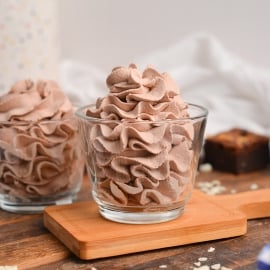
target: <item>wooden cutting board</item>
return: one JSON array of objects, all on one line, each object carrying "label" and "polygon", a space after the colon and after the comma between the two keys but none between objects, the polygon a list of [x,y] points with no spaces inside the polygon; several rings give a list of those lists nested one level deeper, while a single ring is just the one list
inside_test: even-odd
[{"label": "wooden cutting board", "polygon": [[184,214],[176,220],[158,224],[140,225],[136,225],[122,224],[106,220],[100,216],[96,204],[92,201],[78,202],[70,205],[52,206],[46,208],[44,212],[44,223],[45,227],[69,248],[78,257],[85,260],[112,256],[182,245],[237,236],[245,234],[247,230],[247,220],[257,218],[270,217],[270,189],[260,189],[262,190],[244,192],[235,194],[213,196],[207,195],[195,189],[191,199],[187,205]]}]

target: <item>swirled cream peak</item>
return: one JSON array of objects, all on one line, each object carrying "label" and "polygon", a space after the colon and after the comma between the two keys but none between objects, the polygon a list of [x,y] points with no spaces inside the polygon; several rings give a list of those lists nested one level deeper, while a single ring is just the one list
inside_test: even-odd
[{"label": "swirled cream peak", "polygon": [[168,73],[160,73],[153,68],[149,66],[142,73],[133,63],[128,67],[117,67],[113,69],[111,73],[107,78],[106,82],[110,92],[109,92],[108,96],[97,99],[96,108],[87,112],[88,116],[96,117],[104,119],[114,119],[118,120],[123,119],[160,120],[169,119],[176,119],[188,116],[187,111],[187,104],[182,99],[177,85]]},{"label": "swirled cream peak", "polygon": [[114,204],[129,206],[159,206],[179,204],[190,187],[189,183],[192,176],[192,169],[193,156],[192,143],[194,135],[193,125],[188,117],[188,106],[183,100],[180,95],[179,89],[168,73],[160,73],[150,66],[141,72],[132,64],[128,67],[115,67],[106,80],[109,91],[108,95],[98,99],[95,105],[86,111],[86,115],[95,119],[91,127],[87,141],[94,152],[88,163],[98,180],[96,186],[96,193],[101,201],[103,200]]},{"label": "swirled cream peak", "polygon": [[83,163],[78,145],[78,130],[76,121],[72,114],[74,110],[72,104],[64,93],[54,81],[40,81],[36,82],[29,80],[23,80],[18,82],[4,95],[0,97],[0,193],[12,196],[26,201],[32,198],[46,197],[66,193],[78,187],[81,180],[81,176],[83,168]]},{"label": "swirled cream peak", "polygon": [[56,82],[52,81],[39,81],[36,83],[31,80],[23,80],[17,82],[7,93],[0,98],[0,121],[37,121],[45,119],[61,119],[71,115],[70,114],[74,111],[72,105],[67,97],[64,93],[59,87]]}]

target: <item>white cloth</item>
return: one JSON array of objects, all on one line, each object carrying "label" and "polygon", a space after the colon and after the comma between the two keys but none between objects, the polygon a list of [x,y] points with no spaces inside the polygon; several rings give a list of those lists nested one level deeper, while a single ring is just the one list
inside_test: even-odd
[{"label": "white cloth", "polygon": [[[187,102],[196,103],[205,106],[209,111],[208,124],[207,122],[206,134],[213,134],[234,127],[240,127],[263,134],[270,135],[270,70],[265,70],[252,66],[226,50],[215,37],[205,33],[199,33],[191,36],[168,48],[162,50],[154,51],[149,55],[145,55],[134,63],[142,70],[149,64],[161,72],[166,71],[176,80],[180,88],[181,93]],[[105,84],[107,74],[103,71],[91,66],[87,66],[76,63],[65,61],[62,66],[62,73],[61,80],[62,86],[75,104],[83,105],[95,102],[97,97],[106,95],[108,91]]]}]

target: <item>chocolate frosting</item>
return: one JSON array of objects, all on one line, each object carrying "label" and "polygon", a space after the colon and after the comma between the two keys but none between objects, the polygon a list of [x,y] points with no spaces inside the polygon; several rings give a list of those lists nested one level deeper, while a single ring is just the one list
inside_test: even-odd
[{"label": "chocolate frosting", "polygon": [[159,73],[153,67],[148,67],[141,73],[133,63],[128,67],[115,67],[107,78],[107,85],[110,91],[107,96],[97,100],[96,106],[87,110],[86,115],[92,118],[97,118],[101,121],[94,120],[90,133],[90,144],[94,152],[94,164],[91,156],[88,161],[90,168],[98,180],[96,186],[96,192],[101,199],[110,203],[128,206],[136,206],[167,205],[178,202],[190,180],[191,174],[190,170],[193,156],[192,143],[194,133],[193,126],[188,118],[188,106],[180,96],[179,89],[171,77],[166,73]]},{"label": "chocolate frosting", "polygon": [[76,187],[81,179],[81,155],[77,147],[78,142],[77,127],[75,120],[73,107],[69,100],[59,87],[54,81],[40,81],[36,82],[29,80],[18,81],[0,100],[0,193],[4,194],[8,194],[20,199],[25,200],[55,195],[55,194],[69,192],[69,190]]}]

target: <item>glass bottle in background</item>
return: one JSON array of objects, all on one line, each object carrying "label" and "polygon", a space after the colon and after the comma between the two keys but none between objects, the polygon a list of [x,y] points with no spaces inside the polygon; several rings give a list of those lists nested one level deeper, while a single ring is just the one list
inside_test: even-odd
[{"label": "glass bottle in background", "polygon": [[8,89],[18,80],[29,78],[34,79],[58,79],[59,59],[60,44],[59,37],[58,12],[58,1],[52,0],[41,1],[39,0],[0,0],[0,95]]}]

